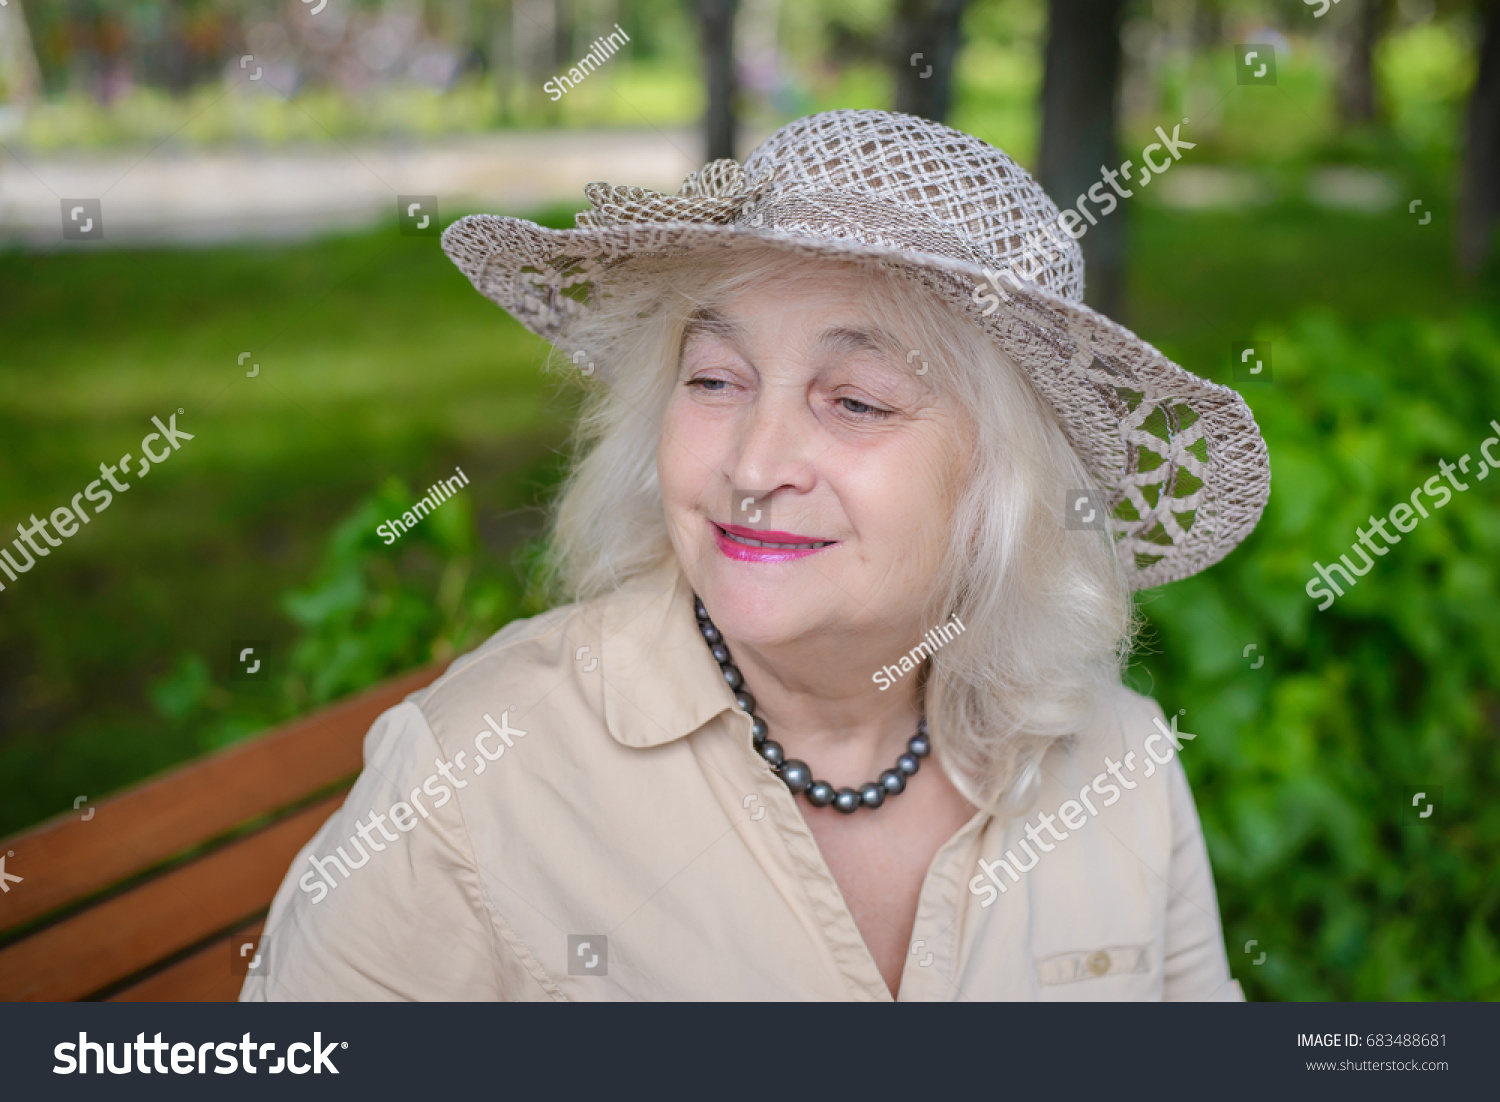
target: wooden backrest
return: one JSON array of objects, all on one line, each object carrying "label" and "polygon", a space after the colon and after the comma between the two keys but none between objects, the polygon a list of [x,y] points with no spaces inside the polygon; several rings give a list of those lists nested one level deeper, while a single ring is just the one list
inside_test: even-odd
[{"label": "wooden backrest", "polygon": [[0,901],[0,1000],[60,1001],[84,999],[224,1001],[236,998],[267,907],[294,856],[339,805],[362,764],[362,739],[377,715],[437,678],[443,667],[430,667],[393,680],[312,715],[0,842],[8,877]]}]

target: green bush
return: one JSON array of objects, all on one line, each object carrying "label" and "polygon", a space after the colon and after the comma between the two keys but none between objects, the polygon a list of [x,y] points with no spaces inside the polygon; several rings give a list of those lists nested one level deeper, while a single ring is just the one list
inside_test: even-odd
[{"label": "green bush", "polygon": [[264,729],[271,719],[285,720],[391,677],[430,663],[446,661],[473,648],[523,610],[525,588],[520,571],[507,570],[481,553],[470,496],[462,493],[448,500],[389,546],[375,530],[386,518],[401,516],[417,500],[405,483],[393,478],[354,507],[331,532],[317,575],[307,585],[284,593],[279,605],[300,629],[283,677],[267,687],[257,707],[245,708],[243,684],[237,697],[213,683],[207,659],[194,652],[183,653],[172,673],[151,686],[151,701],[165,720],[195,724],[203,749],[213,749]]},{"label": "green bush", "polygon": [[[1270,504],[1251,539],[1207,573],[1142,597],[1149,630],[1132,680],[1199,737],[1183,753],[1211,851],[1233,969],[1253,999],[1495,999],[1500,992],[1500,809],[1489,797],[1500,781],[1500,479],[1478,474],[1479,448],[1500,415],[1500,325],[1491,314],[1471,311],[1447,322],[1390,321],[1362,330],[1316,314],[1270,333],[1274,382],[1242,388],[1268,441],[1273,477]],[[1368,524],[1463,454],[1473,456],[1462,492],[1431,513],[1324,611],[1305,592],[1316,562],[1338,561]],[[1437,812],[1423,820],[1411,803],[1416,790],[1442,794]]]}]

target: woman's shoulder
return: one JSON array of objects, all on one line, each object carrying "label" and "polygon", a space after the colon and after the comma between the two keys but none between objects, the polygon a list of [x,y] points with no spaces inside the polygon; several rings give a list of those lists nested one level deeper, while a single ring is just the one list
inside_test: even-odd
[{"label": "woman's shoulder", "polygon": [[1155,735],[1163,737],[1178,729],[1178,718],[1186,715],[1184,711],[1168,722],[1162,705],[1155,699],[1117,683],[1102,692],[1096,701],[1093,715],[1075,740],[1075,749],[1086,748],[1099,754],[1116,751],[1141,753],[1147,750],[1146,743]]},{"label": "woman's shoulder", "polygon": [[[512,621],[478,647],[454,660],[447,670],[427,688],[409,696],[403,705],[417,728],[426,728],[446,755],[465,754],[469,762],[482,755],[493,762],[523,732],[539,728],[548,732],[548,758],[559,752],[569,759],[598,750],[601,735],[608,741],[605,698],[609,687],[627,676],[618,657],[637,648],[653,617],[641,613],[671,597],[675,579],[663,571],[630,580],[603,596],[557,607],[533,617]],[[611,680],[606,680],[609,656],[616,659]],[[536,765],[542,764],[536,753],[530,756]],[[367,761],[375,748],[367,745]]]},{"label": "woman's shoulder", "polygon": [[561,606],[532,617],[512,621],[475,649],[455,659],[436,681],[410,698],[441,743],[443,732],[452,727],[463,731],[485,722],[486,714],[498,720],[506,712],[512,724],[523,714],[534,720],[540,711],[590,711],[600,704],[598,679],[590,676],[597,667],[597,653],[609,604],[619,599],[619,594]]},{"label": "woman's shoulder", "polygon": [[1057,742],[1042,764],[1042,787],[1050,798],[1061,798],[1085,785],[1095,790],[1121,790],[1131,793],[1128,808],[1148,819],[1171,815],[1169,809],[1182,797],[1177,785],[1184,785],[1179,757],[1195,738],[1181,711],[1168,718],[1157,700],[1116,683],[1097,697],[1091,717],[1072,737]]},{"label": "woman's shoulder", "polygon": [[558,606],[532,617],[513,620],[472,650],[455,658],[443,674],[418,695],[418,704],[434,702],[438,698],[459,694],[479,681],[489,681],[506,666],[549,660],[593,613],[596,618],[603,599]]}]

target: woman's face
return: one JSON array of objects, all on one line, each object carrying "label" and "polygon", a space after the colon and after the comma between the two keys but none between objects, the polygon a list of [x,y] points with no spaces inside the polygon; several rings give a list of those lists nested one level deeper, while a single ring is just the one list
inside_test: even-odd
[{"label": "woman's face", "polygon": [[944,549],[967,448],[965,422],[922,376],[922,354],[905,346],[873,312],[866,275],[838,265],[799,264],[783,277],[732,294],[694,317],[685,336],[677,380],[666,413],[658,455],[658,471],[671,538],[690,583],[728,636],[756,645],[775,645],[823,633],[882,632],[915,642],[927,625],[919,623]]}]

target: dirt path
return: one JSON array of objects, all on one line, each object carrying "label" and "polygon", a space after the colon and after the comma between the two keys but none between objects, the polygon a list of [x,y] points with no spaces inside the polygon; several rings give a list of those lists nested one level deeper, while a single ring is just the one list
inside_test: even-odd
[{"label": "dirt path", "polygon": [[[288,239],[395,218],[398,195],[436,195],[442,222],[454,212],[481,209],[520,215],[557,201],[582,201],[584,183],[599,180],[675,191],[687,172],[701,164],[701,139],[695,130],[555,131],[482,135],[420,145],[356,144],[270,149],[180,150],[167,147],[101,155],[33,155],[0,149],[0,245],[41,250],[147,244],[208,244],[227,241]],[[97,199],[103,227],[103,240],[63,241],[64,200]],[[81,227],[95,208],[74,223]]]}]

